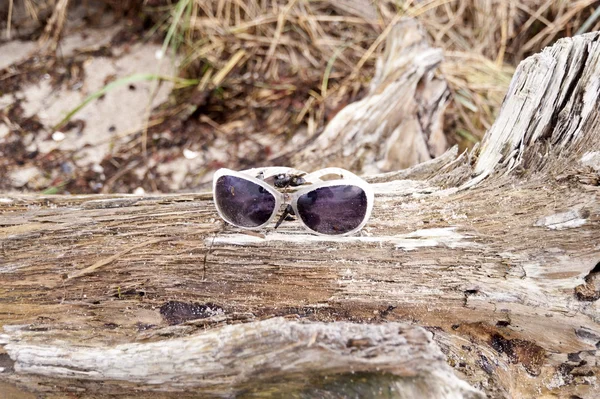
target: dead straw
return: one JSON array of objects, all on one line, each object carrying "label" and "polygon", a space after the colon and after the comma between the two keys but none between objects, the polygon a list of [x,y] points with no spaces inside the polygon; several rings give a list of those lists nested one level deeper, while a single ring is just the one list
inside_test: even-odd
[{"label": "dead straw", "polygon": [[[291,136],[299,132],[311,134],[320,130],[342,107],[364,95],[374,71],[375,62],[393,25],[403,17],[416,17],[430,34],[432,44],[445,50],[446,58],[440,69],[449,83],[453,94],[446,120],[446,131],[467,146],[481,137],[494,120],[515,67],[525,57],[540,50],[559,38],[600,28],[600,12],[594,7],[598,2],[594,0],[557,1],[553,0],[426,0],[418,1],[324,0],[320,1],[298,0],[177,0],[168,7],[145,7],[143,11],[161,26],[170,43],[177,41],[177,51],[182,57],[180,77],[200,81],[196,87],[177,90],[175,94],[180,104],[202,97],[203,104],[190,104],[197,109],[202,105],[202,118],[237,134],[260,131],[270,134]],[[41,40],[57,42],[64,26],[69,0],[50,0],[35,4],[50,3],[54,6]],[[31,15],[37,14],[29,0],[24,3]],[[10,15],[5,28],[11,30]],[[198,96],[198,92],[209,93],[208,97]]]}]

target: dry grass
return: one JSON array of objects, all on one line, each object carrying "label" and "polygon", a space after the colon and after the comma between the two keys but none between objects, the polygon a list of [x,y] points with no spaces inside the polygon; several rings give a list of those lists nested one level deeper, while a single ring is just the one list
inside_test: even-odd
[{"label": "dry grass", "polygon": [[[181,70],[187,77],[203,79],[205,83],[201,90],[217,90],[204,107],[202,112],[219,126],[240,126],[240,121],[253,122],[243,128],[257,129],[276,134],[292,134],[299,129],[309,129],[309,135],[322,128],[341,107],[360,96],[368,84],[374,70],[374,62],[380,51],[390,27],[401,17],[411,16],[420,20],[431,36],[432,42],[446,51],[446,60],[440,69],[451,85],[453,97],[447,120],[447,127],[463,145],[469,145],[478,140],[493,122],[515,67],[521,60],[561,37],[572,35],[593,15],[595,0],[568,1],[564,0],[453,0],[391,1],[348,0],[314,1],[219,0],[211,1],[179,0],[188,6],[187,17],[180,21],[180,52],[186,56]],[[590,19],[587,30],[598,30],[600,22]]]},{"label": "dry grass", "polygon": [[445,1],[428,1],[436,6],[418,17],[430,34],[435,45],[444,49],[446,53],[446,60],[441,68],[454,93],[453,100],[448,112],[450,122],[449,127],[453,127],[459,141],[467,145],[481,138],[494,120],[515,68],[521,60],[551,44],[559,38],[600,29],[600,21],[594,11],[600,2],[593,0],[465,0]]},{"label": "dry grass", "polygon": [[[302,129],[311,135],[318,131],[345,105],[361,96],[374,72],[374,64],[391,26],[403,16],[418,18],[430,34],[432,43],[446,50],[446,60],[440,69],[450,84],[453,95],[445,127],[465,146],[477,141],[494,120],[515,67],[522,59],[562,37],[575,34],[583,27],[586,31],[599,30],[600,24],[595,8],[599,2],[594,0],[380,0],[338,0],[320,1],[298,0],[146,0],[144,10],[169,38],[170,45],[182,55],[181,77],[199,79],[200,83],[195,89],[181,89],[177,96],[184,106],[175,109],[184,111],[180,118],[195,116],[219,131],[243,133],[247,129],[291,136]],[[35,4],[55,7],[43,37],[57,41],[68,0],[24,1],[30,13],[35,16]]]}]

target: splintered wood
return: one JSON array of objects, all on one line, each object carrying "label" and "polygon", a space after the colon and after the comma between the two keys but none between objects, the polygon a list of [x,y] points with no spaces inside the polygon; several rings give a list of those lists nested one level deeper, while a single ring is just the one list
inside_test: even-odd
[{"label": "splintered wood", "polygon": [[[599,50],[600,34],[594,33],[567,39],[520,64],[500,114],[478,149],[458,156],[456,148],[411,169],[367,177],[377,192],[373,216],[360,236],[342,238],[307,235],[298,223],[286,222],[279,229],[248,233],[224,224],[217,216],[210,194],[127,196],[47,196],[3,195],[0,199],[0,346],[0,384],[55,399],[75,392],[77,397],[348,397],[380,397],[382,389],[392,397],[464,398],[592,398],[600,396],[598,350],[600,346],[600,201]],[[354,155],[368,162],[364,170],[387,170],[380,141],[401,133],[402,120],[391,121],[396,111],[377,101],[374,106],[390,124],[378,130],[368,123],[354,137],[346,136],[351,125],[334,121],[318,140],[332,139],[331,146],[349,142],[353,152],[334,159],[349,163]],[[424,75],[395,76],[396,64],[378,75],[391,84],[416,86]],[[435,50],[411,52],[433,67],[441,55]]]}]

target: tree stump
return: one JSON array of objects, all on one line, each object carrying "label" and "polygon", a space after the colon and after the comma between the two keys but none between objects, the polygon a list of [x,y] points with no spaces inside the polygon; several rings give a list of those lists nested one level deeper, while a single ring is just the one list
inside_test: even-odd
[{"label": "tree stump", "polygon": [[352,237],[308,236],[297,223],[284,223],[280,229],[250,233],[225,225],[217,216],[210,193],[136,196],[47,196],[7,195],[0,197],[0,346],[0,388],[17,397],[63,398],[202,397],[321,397],[542,398],[546,397],[593,398],[600,395],[598,353],[600,346],[600,112],[600,33],[565,39],[523,62],[517,70],[499,116],[477,150],[457,156],[456,149],[407,170],[370,176],[377,196],[372,218],[362,234]]}]

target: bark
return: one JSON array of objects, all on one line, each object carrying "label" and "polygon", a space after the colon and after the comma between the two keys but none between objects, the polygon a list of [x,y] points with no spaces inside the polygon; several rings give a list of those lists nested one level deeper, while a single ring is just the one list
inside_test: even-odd
[{"label": "bark", "polygon": [[338,238],[307,235],[297,223],[285,223],[278,229],[250,233],[225,225],[216,214],[209,193],[144,196],[77,196],[65,197],[12,195],[0,197],[0,323],[3,327],[0,384],[26,397],[26,390],[45,397],[140,397],[270,396],[275,397],[482,397],[538,398],[543,397],[591,398],[599,396],[597,351],[600,346],[600,176],[599,78],[600,34],[594,33],[563,40],[519,65],[500,114],[478,149],[458,156],[455,149],[412,169],[369,177],[377,196],[371,220],[360,236]]}]

